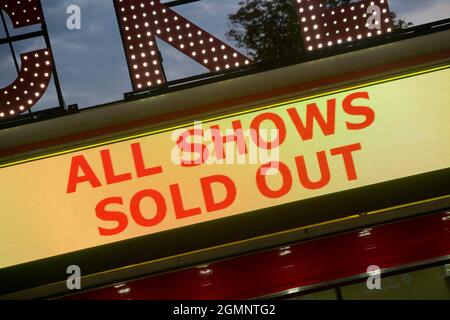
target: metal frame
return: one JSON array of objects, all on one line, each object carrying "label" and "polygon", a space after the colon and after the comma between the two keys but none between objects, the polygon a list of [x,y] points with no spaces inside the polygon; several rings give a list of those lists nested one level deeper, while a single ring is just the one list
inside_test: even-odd
[{"label": "metal frame", "polygon": [[203,1],[201,0],[174,0],[174,1],[163,3],[167,6],[170,7],[174,7],[176,6],[188,4],[200,1]]},{"label": "metal frame", "polygon": [[44,18],[41,24],[44,38],[44,40],[48,49],[52,52],[52,61],[54,81],[58,98],[59,106],[64,111],[66,111],[65,104],[59,79],[55,62],[55,59],[53,55],[53,51],[49,35],[44,12],[41,1],[39,1],[38,4],[44,16]]}]

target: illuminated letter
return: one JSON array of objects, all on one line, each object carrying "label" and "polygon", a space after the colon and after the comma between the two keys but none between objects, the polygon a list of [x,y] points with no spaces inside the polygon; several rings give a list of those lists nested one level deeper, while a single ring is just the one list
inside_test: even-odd
[{"label": "illuminated letter", "polygon": [[368,127],[374,123],[375,119],[375,114],[374,110],[367,106],[354,106],[353,104],[354,100],[359,99],[363,99],[370,100],[368,92],[357,92],[349,95],[344,99],[343,104],[343,108],[346,113],[350,115],[355,115],[362,116],[366,118],[364,122],[360,123],[353,123],[347,122],[346,125],[349,130],[360,130]]},{"label": "illuminated letter", "polygon": [[185,209],[183,203],[179,184],[175,184],[170,186],[170,190],[173,200],[173,204],[174,206],[176,219],[180,219],[187,218],[197,215],[201,214],[201,208],[197,207],[189,209]]},{"label": "illuminated letter", "polygon": [[[90,166],[86,159],[82,156],[77,156],[72,158],[68,182],[67,192],[68,194],[76,192],[77,186],[80,183],[85,182],[89,182],[93,188],[101,187],[101,183]],[[80,169],[83,171],[84,175],[80,176],[79,177],[78,173]]]},{"label": "illuminated letter", "polygon": [[[289,169],[285,164],[281,162],[275,163],[269,163],[261,166],[257,172],[256,177],[257,186],[261,194],[268,198],[274,199],[279,198],[287,194],[291,190],[292,186],[292,177],[291,173]],[[265,174],[269,168],[277,168],[280,173],[282,177],[282,186],[277,190],[273,190],[268,187],[266,179],[268,175]]]},{"label": "illuminated letter", "polygon": [[307,105],[306,110],[306,125],[302,120],[296,108],[292,108],[287,110],[287,111],[297,130],[302,139],[305,141],[313,139],[314,127],[314,122],[316,121],[325,136],[333,135],[335,133],[336,111],[336,99],[331,99],[327,101],[327,119],[325,120],[317,104],[313,103]]},{"label": "illuminated letter", "polygon": [[[307,1],[296,1],[300,30],[306,50],[311,51],[367,38],[391,32],[393,28],[393,25],[390,16],[390,10],[387,0],[363,0],[356,3],[351,3],[334,7],[331,7],[328,0],[311,0]],[[371,26],[369,22],[369,17],[366,10],[370,5],[374,5],[380,8],[380,16],[384,26],[375,32],[371,30]]]},{"label": "illuminated letter", "polygon": [[[222,210],[228,207],[235,201],[236,197],[236,187],[233,181],[229,177],[222,175],[216,175],[201,179],[201,185],[207,211],[210,212]],[[215,200],[212,188],[212,184],[221,184],[225,188],[226,192],[225,199],[219,202]]]},{"label": "illuminated letter", "polygon": [[[20,55],[21,65],[20,71],[15,81],[5,88],[0,89],[0,119],[2,119],[16,116],[32,108],[42,96],[48,87],[52,71],[52,57],[49,49],[35,51],[26,53]],[[5,0],[0,2],[0,10],[4,10],[8,14],[12,21],[14,28],[19,28],[40,23],[44,20],[39,0],[18,1],[16,0]]]},{"label": "illuminated letter", "polygon": [[310,179],[306,165],[304,157],[300,156],[295,159],[298,171],[299,177],[301,183],[306,189],[313,190],[319,189],[325,187],[330,181],[330,171],[325,151],[317,152],[317,157],[319,165],[320,173],[321,177],[318,181],[314,182]]},{"label": "illuminated letter", "polygon": [[[150,227],[155,226],[162,222],[166,215],[167,209],[164,197],[156,190],[149,189],[138,192],[135,196],[134,194],[130,204],[130,211],[133,218],[135,222],[141,226],[146,227]],[[147,219],[143,214],[141,208],[141,203],[144,198],[148,198],[152,199],[156,206],[156,212],[153,218]]]},{"label": "illuminated letter", "polygon": [[115,7],[131,77],[134,91],[161,85],[165,82],[163,71],[155,36],[164,41],[202,65],[211,71],[219,71],[243,66],[252,62],[248,58],[210,34],[157,0],[152,1],[132,0],[114,0]]},{"label": "illuminated letter", "polygon": [[355,180],[357,179],[357,175],[355,167],[355,165],[353,157],[353,152],[359,151],[363,149],[360,143],[356,144],[355,144],[342,147],[338,148],[331,149],[331,155],[333,156],[342,155],[347,174],[348,180],[350,181]]},{"label": "illuminated letter", "polygon": [[96,215],[100,220],[105,221],[117,222],[117,226],[115,228],[109,229],[98,227],[99,234],[102,236],[112,236],[120,233],[124,231],[128,225],[128,219],[126,215],[122,212],[118,211],[112,211],[107,209],[107,206],[115,204],[118,205],[123,205],[123,201],[121,197],[110,197],[99,202],[96,207]]}]

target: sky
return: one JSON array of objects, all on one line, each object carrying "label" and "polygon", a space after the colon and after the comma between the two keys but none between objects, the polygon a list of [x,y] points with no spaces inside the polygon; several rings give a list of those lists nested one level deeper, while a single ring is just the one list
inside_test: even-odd
[{"label": "sky", "polygon": [[[112,0],[41,0],[48,27],[58,74],[66,104],[77,104],[81,107],[88,107],[123,99],[123,94],[131,91],[129,76]],[[240,0],[203,0],[190,4],[176,7],[174,10],[214,35],[233,46],[225,37],[225,33],[229,29],[228,16],[238,10]],[[417,25],[450,17],[450,0],[390,0],[389,3],[392,11],[396,12],[399,18],[405,18]],[[205,68],[161,41],[157,42],[163,56],[165,70],[169,81],[207,72]],[[0,45],[0,88],[6,87],[15,79],[16,75],[8,45]],[[71,5],[78,5],[81,10],[81,30],[69,30],[66,26],[66,8]],[[33,110],[38,110],[56,106],[58,105],[53,84]],[[43,39],[20,41],[14,47],[18,53],[40,49],[44,47]],[[8,28],[12,34],[36,30],[34,26],[15,30]],[[6,34],[0,24],[0,39]]]}]

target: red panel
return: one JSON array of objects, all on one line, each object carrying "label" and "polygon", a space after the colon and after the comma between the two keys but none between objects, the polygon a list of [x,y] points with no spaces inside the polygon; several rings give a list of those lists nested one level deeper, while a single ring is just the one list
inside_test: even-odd
[{"label": "red panel", "polygon": [[[301,33],[304,41],[305,48],[311,51],[343,43],[350,42],[388,33],[393,31],[393,27],[390,16],[390,12],[387,0],[365,0],[332,8],[327,5],[327,0],[296,0],[298,14],[299,16]],[[371,14],[366,11],[372,6],[378,6],[382,18],[378,18],[372,22],[376,21],[380,24],[378,29],[370,29],[368,24]]]},{"label": "red panel", "polygon": [[39,0],[2,0],[0,3],[0,9],[3,9],[10,17],[12,19],[13,25],[16,28],[28,26],[40,23],[44,20]]},{"label": "red panel", "polygon": [[140,90],[164,84],[163,69],[155,37],[160,38],[211,71],[219,71],[243,66],[250,63],[249,59],[220,40],[178,14],[157,0],[152,1],[130,0],[114,0],[117,15],[122,35],[129,68],[132,78],[133,90]]},{"label": "red panel", "polygon": [[6,88],[0,89],[0,119],[16,116],[31,108],[42,96],[48,87],[52,71],[52,60],[50,50],[44,49],[31,52],[25,54],[21,54],[21,70],[16,80]]},{"label": "red panel", "polygon": [[257,297],[293,288],[322,283],[366,273],[368,265],[377,265],[382,269],[394,267],[450,255],[450,213],[435,214],[340,235],[302,243],[286,247],[214,263],[200,267],[129,282],[73,296],[68,299],[146,299],[150,300],[207,299],[243,299]]}]

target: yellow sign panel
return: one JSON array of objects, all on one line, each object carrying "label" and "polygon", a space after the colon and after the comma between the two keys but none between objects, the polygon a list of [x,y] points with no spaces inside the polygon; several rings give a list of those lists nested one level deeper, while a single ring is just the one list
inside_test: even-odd
[{"label": "yellow sign panel", "polygon": [[323,195],[442,169],[450,167],[450,107],[449,98],[450,68],[442,68],[431,71],[368,85],[241,113],[179,128],[150,133],[101,145],[3,166],[0,170],[0,268],[6,267],[132,238],[147,235]]}]

